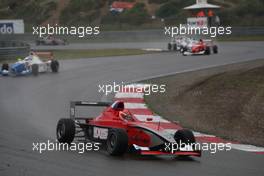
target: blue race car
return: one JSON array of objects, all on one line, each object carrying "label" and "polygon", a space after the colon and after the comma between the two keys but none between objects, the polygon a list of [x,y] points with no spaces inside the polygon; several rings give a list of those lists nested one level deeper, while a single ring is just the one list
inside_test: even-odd
[{"label": "blue race car", "polygon": [[[9,74],[17,76],[22,75],[27,75],[32,74],[35,76],[36,76],[40,73],[46,72],[50,71],[55,73],[58,72],[59,68],[59,63],[57,60],[53,59],[50,58],[48,61],[42,61],[36,53],[31,53],[31,54],[22,60],[20,60],[10,66],[10,69],[8,64],[3,64],[2,69],[2,75],[9,75]],[[47,53],[50,55],[50,53],[47,52],[39,52],[39,55],[47,55]]]}]

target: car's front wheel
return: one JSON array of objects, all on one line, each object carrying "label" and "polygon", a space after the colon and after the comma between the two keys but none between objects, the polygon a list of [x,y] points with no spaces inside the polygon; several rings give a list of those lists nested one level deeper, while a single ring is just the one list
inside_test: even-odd
[{"label": "car's front wheel", "polygon": [[127,150],[128,146],[128,137],[126,131],[122,129],[110,129],[108,135],[106,143],[107,152],[111,155],[116,156],[120,156],[124,154]]},{"label": "car's front wheel", "polygon": [[39,65],[35,64],[33,64],[31,68],[32,69],[32,73],[34,76],[38,76],[39,72]]},{"label": "car's front wheel", "polygon": [[172,49],[172,44],[170,43],[168,43],[168,50],[171,51]]},{"label": "car's front wheel", "polygon": [[2,66],[1,71],[6,70],[8,71],[9,69],[9,64],[7,63],[3,63]]},{"label": "car's front wheel", "polygon": [[59,62],[56,60],[52,60],[50,65],[51,69],[51,70],[53,73],[57,73],[59,70]]},{"label": "car's front wheel", "polygon": [[174,138],[176,142],[178,145],[178,147],[182,147],[187,145],[191,145],[195,144],[196,140],[195,142],[195,138],[193,132],[187,129],[183,129],[176,131],[176,133],[174,134]]},{"label": "car's front wheel", "polygon": [[218,47],[217,46],[213,46],[213,53],[216,54],[218,53]]}]

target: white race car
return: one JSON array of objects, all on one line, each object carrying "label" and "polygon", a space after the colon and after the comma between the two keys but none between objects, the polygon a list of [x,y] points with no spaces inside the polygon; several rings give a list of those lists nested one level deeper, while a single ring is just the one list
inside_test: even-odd
[{"label": "white race car", "polygon": [[[10,73],[14,75],[23,75],[32,74],[36,76],[40,73],[46,72],[50,71],[55,73],[59,71],[59,62],[56,60],[52,58],[52,54],[49,52],[35,52],[37,53],[32,53],[28,56],[22,60],[17,61],[16,63],[12,64],[10,69]],[[49,60],[45,61],[40,60],[40,56],[49,56]]]},{"label": "white race car", "polygon": [[188,37],[182,36],[179,37],[173,38],[169,44],[168,42],[168,50],[171,51],[171,50],[176,51],[181,51],[182,53],[183,49],[183,48],[187,47],[188,44],[194,40]]}]

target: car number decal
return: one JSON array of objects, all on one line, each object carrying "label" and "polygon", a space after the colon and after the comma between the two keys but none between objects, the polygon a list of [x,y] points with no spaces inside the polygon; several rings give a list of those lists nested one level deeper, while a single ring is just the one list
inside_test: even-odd
[{"label": "car number decal", "polygon": [[106,128],[102,128],[94,127],[93,132],[93,136],[94,138],[103,139],[107,139],[108,133],[108,129]]}]

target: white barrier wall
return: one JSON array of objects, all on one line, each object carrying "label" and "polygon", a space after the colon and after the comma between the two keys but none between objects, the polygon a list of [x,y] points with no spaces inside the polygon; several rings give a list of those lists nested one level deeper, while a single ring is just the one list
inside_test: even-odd
[{"label": "white barrier wall", "polygon": [[24,21],[19,19],[15,20],[0,20],[0,34],[24,34]]}]

